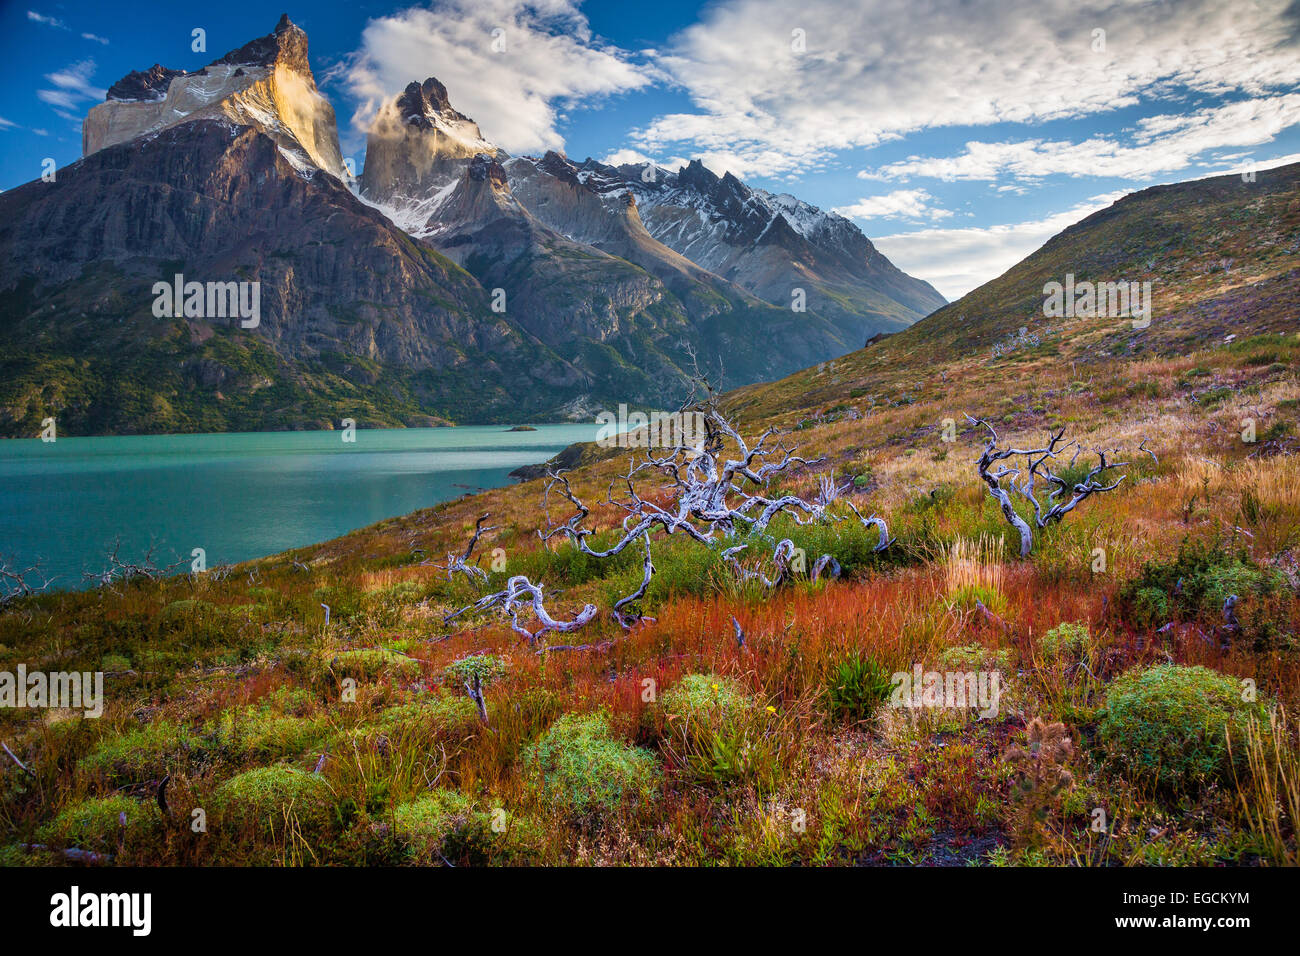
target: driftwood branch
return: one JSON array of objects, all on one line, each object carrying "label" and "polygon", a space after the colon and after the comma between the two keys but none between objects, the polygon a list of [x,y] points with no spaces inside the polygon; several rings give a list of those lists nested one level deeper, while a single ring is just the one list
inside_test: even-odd
[{"label": "driftwood branch", "polygon": [[484,696],[481,677],[480,673],[474,672],[471,680],[466,682],[465,686],[468,695],[476,704],[480,719],[485,726],[489,724],[489,719]]},{"label": "driftwood branch", "polygon": [[[512,629],[528,639],[530,644],[534,644],[541,635],[549,631],[568,632],[576,631],[591,621],[598,612],[594,605],[588,604],[570,622],[556,620],[545,607],[541,585],[532,583],[526,576],[519,575],[509,579],[505,590],[488,595],[472,605],[447,615],[444,621],[448,622],[469,610],[481,611],[496,606],[510,616]],[[534,615],[542,626],[531,632],[520,623],[519,613],[521,606],[531,606]]]},{"label": "driftwood branch", "polygon": [[[186,560],[182,558],[167,566],[160,567],[155,564],[156,545],[152,543],[139,563],[120,559],[121,541],[118,537],[106,555],[106,565],[103,570],[96,572],[83,572],[83,579],[85,583],[100,587],[123,583],[139,578],[154,581],[166,576],[184,564]],[[249,571],[250,583],[255,583],[254,577],[256,569]]]}]

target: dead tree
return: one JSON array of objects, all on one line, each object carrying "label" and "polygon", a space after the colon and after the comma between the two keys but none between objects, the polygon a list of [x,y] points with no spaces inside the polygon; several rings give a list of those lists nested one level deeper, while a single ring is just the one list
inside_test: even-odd
[{"label": "dead tree", "polygon": [[6,560],[0,563],[0,608],[4,608],[11,603],[23,598],[45,591],[53,582],[54,578],[47,578],[37,585],[34,580],[40,573],[39,562],[23,569],[13,566]]},{"label": "dead tree", "polygon": [[[1124,474],[1107,486],[1097,480],[1104,472],[1127,466],[1127,462],[1108,463],[1104,451],[1098,451],[1098,464],[1090,469],[1083,480],[1072,484],[1051,471],[1046,463],[1072,448],[1076,451],[1071,463],[1078,457],[1080,448],[1073,440],[1062,444],[1064,428],[1050,435],[1046,446],[1024,449],[1012,447],[999,449],[997,432],[988,421],[967,416],[969,421],[988,429],[990,436],[977,463],[978,473],[989,489],[990,496],[997,500],[1006,519],[1019,534],[1021,540],[1020,557],[1027,557],[1033,548],[1034,526],[1039,530],[1061,520],[1084,500],[1094,494],[1115,490],[1124,479]],[[1033,508],[1033,527],[1016,511],[1009,491],[1015,491],[1027,500]],[[1035,493],[1035,481],[1040,478],[1052,487],[1045,510]],[[990,472],[993,463],[1014,458],[1024,458],[1024,469],[1004,466]],[[1019,484],[1015,483],[1023,471],[1025,479]]]},{"label": "dead tree", "polygon": [[737,545],[722,552],[721,558],[731,565],[739,580],[743,582],[757,579],[765,589],[777,588],[789,579],[791,572],[791,561],[795,551],[794,543],[788,538],[778,542],[773,554],[773,561],[776,571],[776,578],[770,579],[760,571],[745,569],[734,556],[747,548],[746,544]]},{"label": "dead tree", "polygon": [[[742,582],[758,580],[766,590],[775,589],[792,580],[794,570],[793,561],[797,550],[792,540],[787,538],[778,542],[773,552],[773,562],[776,572],[775,578],[770,579],[760,571],[743,568],[736,556],[749,545],[743,544],[729,548],[722,552],[721,556],[724,561],[730,564],[738,579]],[[809,578],[816,582],[824,571],[832,577],[838,578],[842,571],[838,561],[831,554],[822,554],[815,563]]]},{"label": "dead tree", "polygon": [[[122,560],[119,556],[121,542],[119,538],[114,540],[113,546],[106,556],[107,564],[103,570],[96,572],[83,572],[83,581],[97,587],[110,586],[116,583],[124,583],[140,578],[155,581],[168,575],[185,563],[184,558],[164,567],[158,567],[154,562],[154,556],[157,546],[152,543],[139,563],[134,563]],[[254,583],[253,578],[255,570],[250,573],[250,583]]]},{"label": "dead tree", "polygon": [[864,519],[853,502],[847,501],[848,506],[863,526],[868,527],[875,526],[879,533],[878,543],[872,549],[874,553],[880,553],[889,548],[898,539],[890,537],[887,524],[884,518],[880,517],[874,513]]},{"label": "dead tree", "polygon": [[453,580],[453,574],[458,572],[463,574],[473,582],[478,582],[484,584],[488,582],[487,572],[475,564],[468,563],[482,534],[498,529],[499,525],[486,528],[482,528],[482,523],[490,516],[490,512],[486,512],[476,520],[474,533],[462,555],[458,555],[453,552],[447,552],[447,564],[445,568],[448,581]]},{"label": "dead tree", "polygon": [[[694,447],[681,443],[657,456],[648,452],[645,461],[631,461],[627,474],[610,485],[605,502],[623,513],[621,538],[605,549],[593,549],[587,540],[597,532],[585,524],[592,510],[577,496],[564,472],[551,472],[543,496],[547,513],[552,494],[566,501],[575,509],[568,519],[539,533],[544,541],[563,536],[582,552],[598,558],[611,558],[639,540],[645,549],[644,574],[638,589],[614,604],[613,617],[625,629],[638,618],[621,610],[644,596],[654,571],[649,539],[656,530],[668,535],[680,533],[706,546],[741,531],[762,534],[777,514],[785,513],[800,526],[825,519],[829,506],[841,493],[831,478],[820,479],[818,496],[809,501],[794,495],[765,494],[773,478],[794,467],[820,463],[822,459],[806,459],[774,441],[775,429],[766,430],[752,446],[726,418],[706,382],[707,397],[701,401],[684,403],[678,414],[695,416],[704,435]],[[759,572],[746,571],[733,556],[746,545],[726,549],[722,556],[745,578],[760,577],[771,588],[788,579],[794,546],[787,538],[776,546],[777,579],[771,581]],[[637,478],[653,474],[666,479],[659,489],[672,501],[666,507],[644,498],[637,486]],[[622,485],[623,492],[616,496],[615,486]],[[820,562],[821,570],[831,562]]]},{"label": "dead tree", "polygon": [[471,679],[465,683],[467,694],[476,705],[481,722],[485,725],[489,725],[489,716],[486,705],[481,676],[478,672],[474,672]]}]

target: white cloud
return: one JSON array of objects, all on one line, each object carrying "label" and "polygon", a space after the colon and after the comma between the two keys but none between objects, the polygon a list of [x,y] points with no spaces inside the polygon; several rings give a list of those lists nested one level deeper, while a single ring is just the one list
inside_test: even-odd
[{"label": "white cloud", "polygon": [[68,29],[62,21],[55,18],[43,15],[35,11],[27,10],[27,17],[28,20],[59,29]]},{"label": "white cloud", "polygon": [[[876,0],[868,5],[855,0],[723,0],[707,8],[702,20],[674,37],[658,62],[689,95],[697,111],[660,116],[632,136],[632,146],[653,153],[673,143],[736,156],[736,174],[775,175],[818,168],[838,150],[872,146],[917,130],[1008,122],[1025,123],[1102,113],[1137,104],[1141,98],[1181,93],[1240,94],[1258,98],[1300,82],[1300,33],[1292,0],[1225,3],[1220,0],[1181,0],[1177,3],[1117,2],[1110,0]],[[805,31],[806,52],[792,50],[792,30]],[[1093,51],[1093,29],[1106,29],[1105,50]]]},{"label": "white cloud", "polygon": [[1015,142],[968,142],[961,154],[949,157],[913,158],[857,174],[863,179],[900,180],[924,177],[946,180],[995,180],[1004,175],[1031,179],[1059,173],[1073,177],[1099,176],[1148,180],[1158,174],[1190,167],[1198,155],[1212,149],[1256,146],[1273,140],[1280,132],[1300,121],[1300,94],[1251,99],[1179,115],[1166,114],[1144,118],[1126,134],[1131,146],[1112,136],[1096,136],[1081,142],[1030,140]]},{"label": "white cloud", "polygon": [[952,212],[933,205],[934,197],[925,189],[895,190],[885,195],[863,198],[850,205],[837,207],[832,210],[841,215],[866,221],[878,219],[938,220],[952,216]]},{"label": "white cloud", "polygon": [[357,130],[365,130],[382,101],[400,92],[408,84],[434,75],[445,85],[454,107],[477,121],[485,137],[513,153],[563,148],[564,140],[558,130],[558,109],[568,102],[639,88],[651,82],[651,70],[632,62],[628,54],[596,39],[574,0],[437,0],[427,9],[413,8],[372,20],[363,31],[361,47],[338,72],[362,104],[352,119]]},{"label": "white cloud", "polygon": [[0,130],[5,130],[13,128],[17,128],[18,124],[8,120],[4,117],[0,117]]},{"label": "white cloud", "polygon": [[630,164],[644,164],[654,162],[650,157],[638,151],[624,148],[612,151],[599,161],[605,164],[615,166]]},{"label": "white cloud", "polygon": [[61,70],[46,75],[45,79],[57,88],[36,90],[37,97],[55,108],[56,113],[66,118],[77,120],[68,112],[80,108],[80,104],[86,100],[103,100],[107,90],[91,85],[90,79],[97,66],[92,58],[71,64]]},{"label": "white cloud", "polygon": [[980,285],[999,276],[1064,229],[1122,197],[1125,192],[1116,192],[1094,197],[1067,210],[1039,220],[985,227],[957,228],[934,228],[873,238],[875,246],[903,271],[930,281],[948,300],[955,300]]},{"label": "white cloud", "polygon": [[84,39],[99,43],[106,46],[109,45],[110,40],[88,32],[83,32],[80,36]]}]

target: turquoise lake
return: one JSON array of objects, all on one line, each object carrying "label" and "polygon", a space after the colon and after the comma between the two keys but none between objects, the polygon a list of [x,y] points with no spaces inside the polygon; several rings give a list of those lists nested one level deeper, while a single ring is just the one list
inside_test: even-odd
[{"label": "turquoise lake", "polygon": [[46,444],[37,439],[0,441],[0,556],[25,568],[39,560],[44,577],[55,576],[52,588],[82,588],[82,572],[103,569],[105,552],[120,538],[123,559],[139,559],[153,543],[159,567],[183,558],[188,572],[192,548],[204,547],[208,568],[243,561],[330,539],[355,529],[476,491],[512,483],[507,473],[520,465],[543,462],[571,443],[595,439],[597,424],[538,425],[535,432],[511,432],[504,426],[408,429],[356,430],[354,443],[344,443],[342,431],[64,438]]}]

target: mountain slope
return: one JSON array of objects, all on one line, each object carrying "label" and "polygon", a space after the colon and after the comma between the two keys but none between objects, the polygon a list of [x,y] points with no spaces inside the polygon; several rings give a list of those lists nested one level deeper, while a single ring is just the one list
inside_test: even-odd
[{"label": "mountain slope", "polygon": [[[1078,371],[1112,358],[1133,359],[1186,354],[1196,349],[1266,333],[1300,334],[1300,163],[1258,172],[1253,183],[1232,175],[1152,187],[1127,196],[1064,230],[1008,271],[883,342],[776,382],[737,389],[734,399],[755,414],[797,420],[809,411],[844,405],[867,411],[875,404],[916,400],[925,393],[952,387],[934,378],[935,370],[962,361],[980,376],[1006,376],[1021,380],[1039,363],[1072,364]],[[1045,285],[1065,282],[1069,275],[1078,283],[1151,282],[1152,313],[1149,327],[1135,327],[1132,317],[1044,317]]]}]

